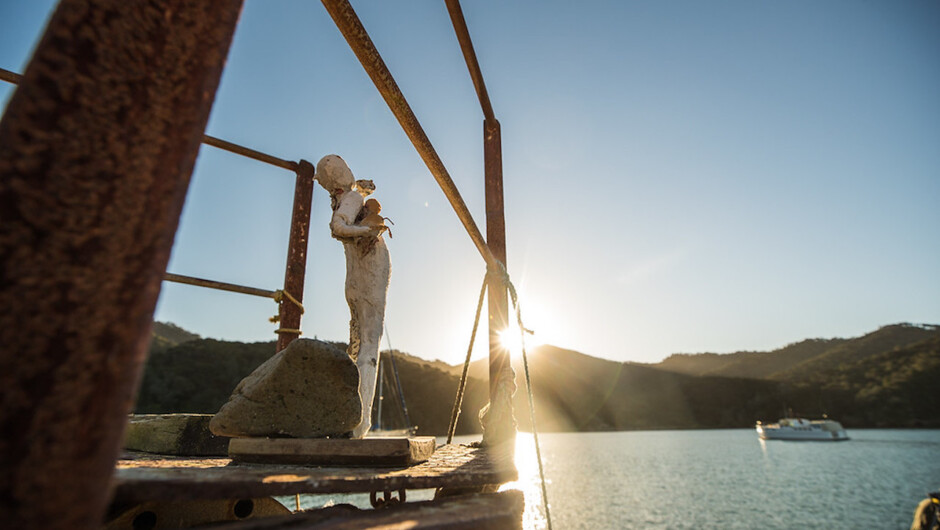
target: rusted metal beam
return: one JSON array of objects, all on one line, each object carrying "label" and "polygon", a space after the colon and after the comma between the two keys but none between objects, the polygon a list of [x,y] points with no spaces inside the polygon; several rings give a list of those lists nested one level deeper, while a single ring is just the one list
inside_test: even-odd
[{"label": "rusted metal beam", "polygon": [[[202,139],[202,143],[256,160],[289,170],[289,171],[298,172],[298,163],[286,160],[252,149],[221,139],[207,135],[203,135]],[[8,82],[12,84],[19,84],[22,79],[22,75],[0,68],[0,80]]]},{"label": "rusted metal beam", "polygon": [[284,292],[290,295],[294,300],[287,297],[279,302],[279,326],[276,351],[282,351],[290,342],[299,337],[304,289],[307,251],[314,179],[314,165],[302,159],[298,165],[295,189],[284,284]]},{"label": "rusted metal beam", "polygon": [[[491,274],[488,289],[489,338],[490,353],[489,376],[490,402],[487,421],[484,425],[484,439],[487,443],[496,444],[515,439],[515,423],[511,398],[516,389],[515,376],[510,361],[510,354],[500,335],[508,330],[510,317],[507,287],[501,278],[495,278]],[[501,139],[500,123],[495,119],[485,119],[484,124],[484,166],[487,243],[494,255],[505,265],[507,258],[503,190]]]},{"label": "rusted metal beam", "polygon": [[211,280],[181,275],[170,273],[166,273],[164,277],[165,281],[209,288],[268,298],[274,298],[276,295],[276,291],[267,290]]},{"label": "rusted metal beam", "polygon": [[259,161],[263,162],[295,172],[298,170],[298,163],[281,159],[231,142],[207,135],[203,135],[202,143],[215,147]]},{"label": "rusted metal beam", "polygon": [[0,68],[0,80],[8,82],[12,84],[19,84],[22,79],[22,75],[2,68]]},{"label": "rusted metal beam", "polygon": [[460,5],[459,0],[446,0],[448,11],[460,46],[485,117],[488,120],[496,120],[486,88],[482,72],[477,59],[467,25]]},{"label": "rusted metal beam", "polygon": [[111,478],[149,342],[153,314],[191,174],[241,6],[241,0],[127,2],[118,0],[61,0],[0,123],[0,389],[0,510],[6,528],[99,528],[109,501]]},{"label": "rusted metal beam", "polygon": [[400,124],[447,198],[471,239],[489,267],[494,270],[501,270],[501,265],[489,249],[480,231],[453,181],[384,62],[352,7],[347,0],[322,0],[323,4]]}]

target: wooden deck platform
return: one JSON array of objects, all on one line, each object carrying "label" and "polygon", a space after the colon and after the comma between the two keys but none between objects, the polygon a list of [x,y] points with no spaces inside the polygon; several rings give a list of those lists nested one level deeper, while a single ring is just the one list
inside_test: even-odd
[{"label": "wooden deck platform", "polygon": [[517,472],[512,460],[495,456],[485,449],[460,445],[444,445],[437,448],[429,460],[415,466],[398,468],[338,467],[314,467],[290,465],[237,464],[226,458],[208,459],[164,456],[142,453],[126,453],[118,462],[114,478],[114,503],[128,504],[156,500],[173,500],[249,498],[283,495],[322,493],[366,493],[376,491],[439,488],[460,488],[502,483],[517,480]]}]

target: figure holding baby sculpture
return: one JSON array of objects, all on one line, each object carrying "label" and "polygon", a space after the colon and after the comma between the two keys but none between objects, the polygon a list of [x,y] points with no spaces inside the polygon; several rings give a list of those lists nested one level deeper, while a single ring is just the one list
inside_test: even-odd
[{"label": "figure holding baby sculpture", "polygon": [[229,400],[210,421],[210,431],[218,436],[255,438],[268,437],[316,438],[329,437],[363,438],[371,426],[371,412],[377,379],[378,350],[383,333],[386,298],[390,275],[389,253],[383,238],[386,229],[378,201],[366,198],[376,188],[370,180],[356,180],[343,159],[335,155],[327,155],[317,163],[315,177],[331,196],[332,214],[330,225],[332,236],[344,244],[346,262],[345,294],[350,310],[350,337],[346,353],[331,344],[313,339],[298,338],[259,366],[236,386]]},{"label": "figure holding baby sculpture", "polygon": [[379,346],[382,338],[387,291],[390,277],[390,261],[388,249],[382,236],[387,229],[380,214],[380,204],[374,199],[364,199],[376,189],[371,180],[357,180],[342,158],[336,155],[327,155],[318,162],[316,169],[316,179],[330,195],[333,213],[330,224],[332,236],[343,243],[346,260],[345,294],[350,311],[350,338],[347,352],[359,369],[359,394],[362,406],[362,421],[353,431],[353,438],[362,438],[371,428],[371,411],[376,387]]}]

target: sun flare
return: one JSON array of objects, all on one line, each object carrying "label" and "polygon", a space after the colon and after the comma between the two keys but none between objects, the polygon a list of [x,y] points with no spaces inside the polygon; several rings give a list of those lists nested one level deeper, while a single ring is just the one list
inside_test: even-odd
[{"label": "sun flare", "polygon": [[508,349],[512,358],[520,358],[522,355],[523,343],[527,354],[530,355],[535,347],[541,344],[534,332],[527,330],[524,337],[520,332],[517,322],[511,322],[508,328],[502,331],[498,332],[501,344]]}]

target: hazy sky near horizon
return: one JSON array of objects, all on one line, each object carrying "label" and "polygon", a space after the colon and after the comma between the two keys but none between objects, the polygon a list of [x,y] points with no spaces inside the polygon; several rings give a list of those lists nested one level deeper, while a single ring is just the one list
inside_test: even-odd
[{"label": "hazy sky near horizon", "polygon": [[[675,352],[767,350],[809,337],[855,336],[896,321],[940,324],[940,1],[917,1],[511,2],[465,0],[462,5],[502,131],[509,272],[521,293],[523,316],[538,340],[614,360],[653,362]],[[429,359],[462,362],[485,265],[446,200],[321,4],[296,0],[246,0],[206,133],[290,160],[340,153],[358,178],[372,178],[385,215],[394,220],[387,324],[391,346]],[[294,177],[291,173],[205,146],[199,155],[168,271],[270,289],[282,287]],[[484,224],[482,115],[443,1],[397,2],[354,1],[356,10],[480,225]],[[155,316],[207,337],[245,341],[274,340],[273,301],[165,283]],[[315,191],[305,293],[304,336],[343,341],[349,336],[342,245],[329,237],[329,197],[318,185]],[[55,2],[46,0],[0,2],[0,67],[22,72]],[[0,82],[0,100],[7,101],[14,87]],[[474,358],[485,355],[485,336],[480,336]]]}]

